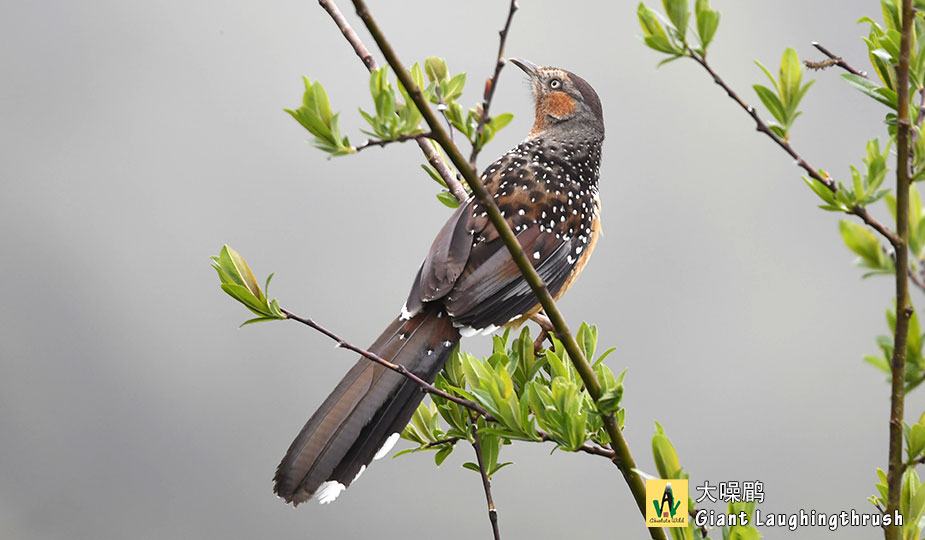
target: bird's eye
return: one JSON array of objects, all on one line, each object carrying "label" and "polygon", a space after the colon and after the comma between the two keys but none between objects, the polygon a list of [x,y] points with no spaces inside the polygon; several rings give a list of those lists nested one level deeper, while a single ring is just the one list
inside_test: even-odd
[{"label": "bird's eye", "polygon": [[555,89],[561,87],[561,83],[560,79],[556,78],[553,78],[549,83],[550,88]]}]

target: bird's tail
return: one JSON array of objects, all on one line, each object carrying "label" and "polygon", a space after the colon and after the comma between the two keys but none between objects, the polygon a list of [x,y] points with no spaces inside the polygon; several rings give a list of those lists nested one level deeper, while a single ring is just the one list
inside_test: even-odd
[{"label": "bird's tail", "polygon": [[[305,425],[277,468],[274,491],[288,502],[297,505],[316,495],[321,503],[330,502],[357,478],[374,458],[382,457],[398,439],[398,434],[404,429],[423,397],[418,385],[405,377],[365,358],[361,358],[346,375]],[[427,382],[433,381],[459,339],[459,333],[440,306],[429,306],[409,320],[396,319],[373,344],[368,350],[391,362],[402,365]]]}]

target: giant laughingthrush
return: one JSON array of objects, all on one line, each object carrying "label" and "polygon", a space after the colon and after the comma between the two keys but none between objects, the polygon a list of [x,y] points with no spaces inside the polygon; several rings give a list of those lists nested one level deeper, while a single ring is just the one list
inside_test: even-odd
[{"label": "giant laughingthrush", "polygon": [[[559,298],[580,274],[593,249],[600,230],[598,184],[604,129],[601,102],[589,83],[571,72],[551,67],[539,67],[525,60],[509,59],[530,76],[535,100],[535,123],[526,139],[489,166],[480,178],[552,295]],[[368,350],[409,370],[431,383],[461,337],[490,332],[507,325],[518,325],[541,307],[478,200],[470,196],[451,216],[436,237],[415,278],[402,311]],[[362,357],[310,418],[279,465],[275,477],[275,493],[297,505],[315,495],[321,503],[331,502],[358,477],[372,460],[383,456],[391,449],[424,396],[416,382]]]}]

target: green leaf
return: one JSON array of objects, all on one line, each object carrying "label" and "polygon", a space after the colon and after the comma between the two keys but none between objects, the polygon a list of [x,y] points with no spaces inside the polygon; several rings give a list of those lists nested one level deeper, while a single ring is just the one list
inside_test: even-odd
[{"label": "green leaf", "polygon": [[597,340],[597,328],[594,326],[590,326],[585,322],[582,323],[575,337],[580,349],[586,358],[593,358]]},{"label": "green leaf", "polygon": [[710,9],[709,0],[696,0],[695,5],[695,10],[698,34],[701,42],[701,46],[705,53],[708,46],[712,41],[719,24],[720,16],[719,12]]},{"label": "green leaf", "polygon": [[460,204],[459,200],[451,193],[448,191],[442,191],[436,194],[436,196],[439,201],[446,206],[452,209],[457,208]]},{"label": "green leaf", "polygon": [[[219,256],[210,257],[212,266],[217,272],[219,276],[222,290],[241,303],[259,317],[245,322],[242,326],[270,319],[283,319],[287,317],[282,312],[276,300],[269,301],[257,284],[256,278],[244,259],[234,250],[225,244],[221,250]],[[268,287],[273,276],[273,273],[265,280]]]},{"label": "green leaf", "polygon": [[678,40],[683,42],[685,39],[687,27],[689,21],[688,0],[663,0],[663,7],[674,27]]},{"label": "green leaf", "polygon": [[446,62],[443,58],[435,57],[428,57],[425,61],[425,73],[430,81],[440,83],[447,79],[448,71]]},{"label": "green leaf", "polygon": [[673,43],[669,38],[664,28],[657,18],[654,12],[646,6],[641,1],[637,8],[637,15],[641,28],[644,33],[644,42],[651,48],[657,51],[679,55],[684,54],[684,50]]},{"label": "green leaf", "polygon": [[880,270],[890,269],[892,265],[889,259],[885,254],[878,239],[867,227],[842,219],[839,224],[839,231],[847,247],[860,256],[859,266]]},{"label": "green leaf", "polygon": [[655,421],[656,431],[652,440],[653,455],[657,469],[661,478],[665,479],[678,478],[681,471],[676,451],[661,425]]},{"label": "green leaf", "polygon": [[267,316],[268,312],[264,308],[263,303],[258,300],[247,288],[237,284],[223,283],[221,286],[222,290],[237,300],[254,313],[260,316]]},{"label": "green leaf", "polygon": [[427,164],[421,164],[421,168],[436,182],[445,188],[447,187],[445,182],[441,176],[432,168]]},{"label": "green leaf", "polygon": [[792,48],[787,48],[784,53],[781,61],[780,70],[780,86],[782,102],[786,104],[792,103],[800,93],[802,73],[802,68],[796,51]]},{"label": "green leaf", "polygon": [[618,410],[622,399],[623,391],[623,386],[621,385],[614,389],[603,392],[597,402],[599,411],[606,414],[612,413]]},{"label": "green leaf", "polygon": [[445,88],[443,88],[443,98],[445,102],[455,101],[457,99],[462,95],[466,80],[466,73],[459,73],[450,79],[446,84]]},{"label": "green leaf", "polygon": [[907,438],[907,456],[909,460],[917,459],[925,450],[925,425],[917,423],[910,426]]},{"label": "green leaf", "polygon": [[775,92],[779,95],[781,94],[781,90],[778,82],[771,73],[762,63],[755,59],[755,64],[761,69],[774,86]]},{"label": "green leaf", "polygon": [[891,374],[891,369],[890,365],[888,361],[882,357],[869,355],[864,357],[864,361],[865,361],[888,375]]},{"label": "green leaf", "polygon": [[500,130],[509,124],[513,119],[514,115],[510,113],[502,113],[492,118],[488,124],[493,131],[496,132]]},{"label": "green leaf", "polygon": [[847,73],[841,75],[843,79],[851,85],[870,97],[887,106],[895,110],[897,101],[894,92],[888,89],[881,87],[870,81],[855,74]]},{"label": "green leaf", "polygon": [[437,451],[434,457],[436,465],[439,467],[452,452],[454,448],[454,445],[445,445]]},{"label": "green leaf", "polygon": [[253,318],[246,321],[238,326],[241,327],[251,324],[262,322],[273,321],[280,319],[277,317],[256,317],[258,318]]},{"label": "green leaf", "polygon": [[782,124],[786,122],[786,114],[784,108],[776,94],[770,89],[762,85],[754,84],[753,88],[763,103],[775,119]]},{"label": "green leaf", "polygon": [[644,38],[644,42],[651,48],[657,51],[676,55],[678,55],[670,60],[673,60],[680,57],[679,49],[672,44],[667,38],[660,36],[648,36]]},{"label": "green leaf", "polygon": [[333,155],[342,155],[356,151],[350,146],[348,138],[341,136],[337,121],[337,115],[333,115],[327,95],[320,83],[310,81],[307,77],[303,77],[305,88],[302,105],[295,110],[283,109],[315,137],[312,141],[313,145]]},{"label": "green leaf", "polygon": [[848,207],[841,208],[839,203],[836,200],[833,192],[821,182],[813,178],[802,176],[804,182],[827,204],[822,206],[822,208],[833,211],[849,211]]}]

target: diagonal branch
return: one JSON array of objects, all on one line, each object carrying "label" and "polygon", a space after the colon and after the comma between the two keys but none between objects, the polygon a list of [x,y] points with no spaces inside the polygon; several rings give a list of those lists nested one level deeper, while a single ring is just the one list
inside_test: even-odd
[{"label": "diagonal branch", "polygon": [[[452,162],[464,177],[472,192],[486,210],[489,218],[510,253],[512,258],[539,301],[556,330],[557,337],[562,341],[571,361],[595,403],[601,396],[602,390],[590,364],[584,356],[548,289],[532,265],[499,209],[476,174],[451,140],[427,102],[372,16],[363,0],[352,0],[358,15],[363,21],[398,78],[406,89],[432,131],[435,139],[444,149]],[[645,488],[642,479],[636,471],[636,465],[622,432],[613,414],[602,415],[605,428],[611,440],[611,445],[615,453],[614,461],[627,483],[642,514],[646,513]],[[648,529],[653,540],[666,540],[664,529],[656,527]]]},{"label": "diagonal branch", "polygon": [[313,319],[301,317],[283,308],[282,311],[288,318],[306,325],[316,330],[337,342],[337,347],[348,349],[372,361],[404,376],[419,385],[424,392],[435,395],[464,407],[482,416],[491,421],[496,421],[492,415],[477,403],[457,397],[441,390],[417,376],[402,365],[390,362],[376,354],[351,344],[336,334],[317,323]]},{"label": "diagonal branch", "polygon": [[516,0],[511,0],[508,15],[504,26],[499,32],[500,38],[498,52],[493,75],[486,81],[483,102],[481,106],[475,141],[473,145],[469,160],[469,164],[472,169],[476,169],[477,163],[477,157],[480,151],[479,142],[483,134],[485,125],[490,119],[489,110],[497,84],[501,70],[505,64],[504,53],[504,48],[514,14],[519,7]]},{"label": "diagonal branch", "polygon": [[[725,90],[728,96],[752,117],[756,125],[756,130],[766,135],[795,160],[796,165],[802,168],[812,178],[820,182],[833,193],[838,192],[838,187],[835,181],[827,175],[823,176],[800,155],[794,149],[789,142],[781,138],[771,130],[760,117],[754,107],[747,104],[710,66],[705,57],[688,48],[687,51],[690,57],[702,66],[711,76],[716,84]],[[858,217],[865,223],[886,238],[895,249],[900,241],[896,233],[885,226],[868,213],[864,206],[855,206],[848,212]]]},{"label": "diagonal branch", "polygon": [[[476,402],[463,399],[446,392],[425,381],[401,365],[390,362],[376,354],[351,344],[336,334],[317,323],[312,319],[299,316],[285,309],[281,309],[287,318],[306,325],[312,328],[337,342],[338,347],[350,350],[370,360],[402,375],[419,385],[422,391],[442,398],[462,406],[475,414],[484,417],[487,421],[498,422],[493,416]],[[607,458],[612,461],[616,458],[613,451],[591,443],[584,443],[578,451]],[[431,447],[443,444],[454,444],[461,439],[457,437],[450,437],[428,443],[425,447]],[[541,430],[537,430],[537,440],[557,442],[549,434]]]},{"label": "diagonal branch", "polygon": [[[336,5],[332,0],[318,0],[320,5],[331,17],[346,39],[353,48],[357,56],[361,59],[368,70],[373,71],[379,69],[377,62],[356,33],[346,20]],[[443,179],[448,189],[460,202],[464,202],[469,196],[453,172],[436,151],[432,143],[427,138],[418,138],[416,141],[429,163]]]}]

